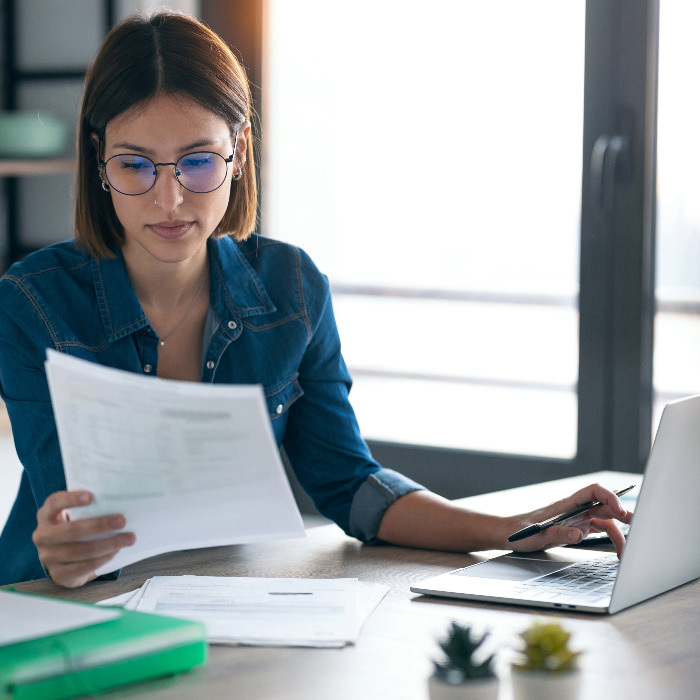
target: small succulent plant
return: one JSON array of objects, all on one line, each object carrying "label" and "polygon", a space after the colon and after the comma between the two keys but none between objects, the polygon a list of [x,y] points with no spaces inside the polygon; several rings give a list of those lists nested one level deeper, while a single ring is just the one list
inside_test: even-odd
[{"label": "small succulent plant", "polygon": [[434,661],[436,675],[442,680],[450,684],[456,685],[472,679],[482,679],[495,676],[493,665],[493,655],[478,663],[473,656],[488,636],[486,632],[483,636],[472,635],[471,628],[462,626],[455,622],[452,622],[446,638],[438,643],[446,655],[446,661]]},{"label": "small succulent plant", "polygon": [[572,652],[568,646],[570,635],[558,622],[539,622],[535,621],[524,631],[520,635],[524,642],[524,647],[521,651],[520,659],[513,664],[514,668],[523,671],[537,671],[551,673],[559,673],[571,671],[577,668],[577,659],[581,652]]}]

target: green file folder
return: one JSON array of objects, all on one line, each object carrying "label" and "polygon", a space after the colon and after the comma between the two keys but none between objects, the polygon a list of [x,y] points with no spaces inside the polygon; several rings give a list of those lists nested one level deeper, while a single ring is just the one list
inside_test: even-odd
[{"label": "green file folder", "polygon": [[[0,647],[0,700],[58,700],[96,694],[118,686],[181,673],[206,662],[207,652],[206,630],[202,623],[125,610],[118,618],[53,635],[20,642]],[[65,601],[72,606],[85,604]]]}]

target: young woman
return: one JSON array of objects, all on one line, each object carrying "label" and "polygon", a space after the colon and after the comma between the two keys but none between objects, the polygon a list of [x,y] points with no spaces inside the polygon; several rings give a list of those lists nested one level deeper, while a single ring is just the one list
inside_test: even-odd
[{"label": "young woman", "polygon": [[91,493],[67,492],[44,368],[46,347],[109,366],[179,380],[263,385],[276,439],[283,446],[299,480],[323,514],[360,540],[461,551],[506,548],[509,533],[593,499],[606,505],[516,544],[521,551],[577,542],[591,530],[606,530],[620,551],[624,540],[612,517],[627,523],[631,517],[611,492],[595,484],[553,505],[530,513],[502,518],[466,511],[374,461],[361,436],[348,400],[350,379],[342,358],[327,282],[302,250],[251,233],[257,213],[250,94],[245,73],[223,41],[203,25],[182,15],[165,12],[127,19],[109,33],[86,77],[78,134],[78,173],[75,240],[50,246],[13,265],[0,283],[0,390],[10,415],[16,447],[24,470],[17,498],[0,540],[0,584],[47,576],[71,588],[95,578],[95,570],[135,540],[122,515],[70,522],[66,510],[91,502]]}]

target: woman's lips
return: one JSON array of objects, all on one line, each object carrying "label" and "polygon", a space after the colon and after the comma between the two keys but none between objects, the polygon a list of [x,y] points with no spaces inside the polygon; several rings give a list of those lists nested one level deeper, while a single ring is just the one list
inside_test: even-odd
[{"label": "woman's lips", "polygon": [[148,225],[148,228],[157,235],[162,238],[171,239],[179,238],[188,232],[192,225],[192,222],[182,221],[163,221]]}]

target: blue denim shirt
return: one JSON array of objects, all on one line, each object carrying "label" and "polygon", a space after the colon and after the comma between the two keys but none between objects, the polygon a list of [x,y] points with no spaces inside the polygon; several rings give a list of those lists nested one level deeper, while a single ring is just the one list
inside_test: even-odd
[{"label": "blue denim shirt", "polygon": [[[375,539],[384,510],[397,498],[421,486],[375,462],[360,434],[348,397],[351,381],[343,360],[327,281],[304,252],[290,245],[255,236],[241,244],[228,237],[208,240],[211,293],[202,354],[202,382],[262,384],[277,444],[283,446],[298,479],[321,513],[336,522],[345,532],[367,542]],[[48,247],[13,265],[0,281],[0,393],[7,405],[17,451],[24,469],[17,498],[0,539],[0,584],[46,576],[30,537],[36,526],[36,511],[50,494],[66,486],[44,367],[46,347],[116,368],[156,376],[158,363],[158,338],[133,291],[119,249],[113,259],[95,259],[70,241]]]}]

